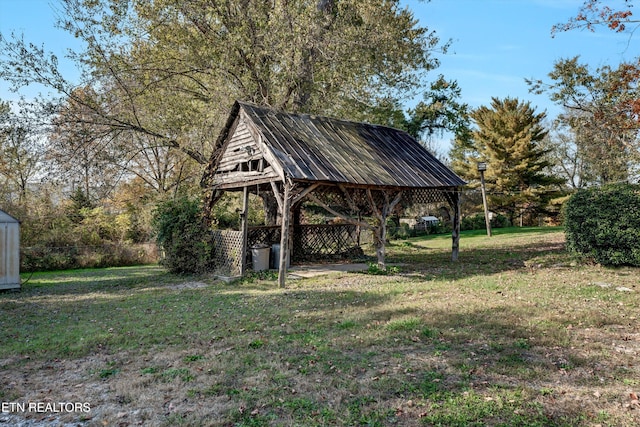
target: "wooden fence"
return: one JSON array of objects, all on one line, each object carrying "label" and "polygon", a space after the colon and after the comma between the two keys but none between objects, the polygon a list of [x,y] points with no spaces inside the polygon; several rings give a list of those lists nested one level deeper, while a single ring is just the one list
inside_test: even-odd
[{"label": "wooden fence", "polygon": [[[359,244],[359,230],[357,226],[349,224],[340,224],[336,225],[295,225],[293,232],[293,248],[290,260],[295,263],[317,260],[338,260],[351,258],[362,254]],[[248,242],[249,247],[258,244],[264,244],[271,245],[280,243],[280,227],[263,226],[265,227],[253,227],[249,229]]]},{"label": "wooden fence", "polygon": [[[296,263],[347,259],[363,255],[359,245],[359,229],[355,225],[347,224],[337,225],[294,225],[293,242],[293,250],[291,256],[291,262]],[[213,230],[214,250],[214,261],[216,272],[230,276],[240,275],[241,269],[241,262],[240,258],[242,241],[242,235],[241,231],[223,230]],[[250,227],[248,231],[247,244],[248,248],[261,244],[271,246],[275,244],[280,244],[280,226],[263,226],[259,227]],[[247,250],[248,257],[252,251]]]},{"label": "wooden fence", "polygon": [[241,275],[242,232],[231,230],[212,230],[213,244],[213,260],[215,273],[230,277]]}]

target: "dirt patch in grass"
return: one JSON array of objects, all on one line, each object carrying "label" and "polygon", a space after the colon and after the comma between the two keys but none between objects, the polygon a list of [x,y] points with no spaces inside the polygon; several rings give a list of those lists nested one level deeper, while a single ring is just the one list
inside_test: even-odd
[{"label": "dirt patch in grass", "polygon": [[210,284],[197,281],[190,281],[186,282],[180,283],[174,285],[170,285],[168,288],[172,290],[198,289],[210,286]]},{"label": "dirt patch in grass", "polygon": [[609,269],[577,262],[564,252],[562,233],[533,232],[464,239],[460,263],[450,263],[448,249],[436,238],[394,243],[389,249],[389,257],[404,264],[397,275],[373,276],[346,272],[291,281],[284,290],[271,278],[224,284],[205,277],[180,278],[154,270],[131,270],[119,280],[100,279],[102,283],[49,277],[18,294],[0,294],[0,322],[3,346],[0,350],[0,402],[88,402],[91,411],[84,413],[23,412],[0,415],[47,425],[56,422],[84,425],[225,426],[320,425],[427,426],[431,425],[632,426],[640,424],[640,370],[636,364],[640,343],[637,327],[640,306],[638,269]]}]

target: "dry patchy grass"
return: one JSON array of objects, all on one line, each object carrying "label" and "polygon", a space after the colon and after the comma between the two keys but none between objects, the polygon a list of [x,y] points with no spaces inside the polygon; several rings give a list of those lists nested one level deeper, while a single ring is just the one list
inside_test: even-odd
[{"label": "dry patchy grass", "polygon": [[255,279],[227,285],[206,277],[186,278],[172,276],[155,267],[149,267],[36,275],[21,293],[0,293],[0,400],[4,402],[89,402],[92,410],[87,414],[12,414],[36,420],[68,422],[81,425],[290,426],[352,425],[453,426],[515,425],[562,426],[631,426],[640,424],[640,408],[633,396],[640,391],[640,373],[636,363],[640,340],[637,328],[640,302],[637,269],[610,269],[578,262],[565,253],[561,229],[515,230],[489,238],[465,233],[459,263],[449,262],[450,237],[434,237],[394,242],[389,249],[389,261],[404,264],[399,274],[384,277],[350,273],[289,281],[287,290],[278,289],[275,280]]}]

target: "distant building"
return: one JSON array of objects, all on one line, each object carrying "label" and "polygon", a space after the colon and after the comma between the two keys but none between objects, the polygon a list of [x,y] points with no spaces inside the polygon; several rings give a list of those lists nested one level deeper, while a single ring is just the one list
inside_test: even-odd
[{"label": "distant building", "polygon": [[20,263],[20,251],[19,230],[20,224],[18,220],[0,209],[0,290],[11,289],[20,289],[20,277],[19,273]]}]

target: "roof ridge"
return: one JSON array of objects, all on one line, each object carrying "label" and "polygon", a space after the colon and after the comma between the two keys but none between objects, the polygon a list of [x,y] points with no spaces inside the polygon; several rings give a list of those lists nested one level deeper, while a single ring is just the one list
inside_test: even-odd
[{"label": "roof ridge", "polygon": [[376,127],[394,130],[405,133],[410,136],[406,130],[383,124],[373,123],[341,118],[322,114],[312,113],[307,113],[291,112],[273,107],[260,105],[252,102],[238,100],[235,102],[241,106],[244,105],[254,108],[269,111],[267,112],[282,114],[289,116],[308,117],[353,124],[356,125],[364,125],[372,127]]}]

